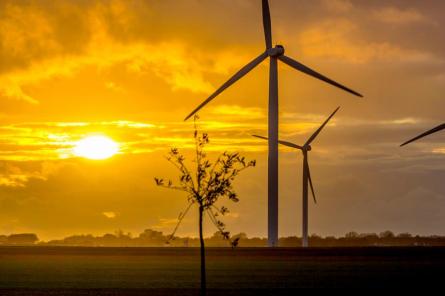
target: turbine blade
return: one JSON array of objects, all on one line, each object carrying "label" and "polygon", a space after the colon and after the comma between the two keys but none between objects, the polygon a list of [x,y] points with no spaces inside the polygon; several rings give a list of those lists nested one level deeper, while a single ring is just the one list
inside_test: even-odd
[{"label": "turbine blade", "polygon": [[341,84],[336,82],[325,76],[296,61],[291,58],[284,55],[278,57],[281,61],[297,70],[330,84],[346,91],[354,95],[361,97],[364,97],[361,94]]},{"label": "turbine blade", "polygon": [[262,0],[262,11],[263,21],[264,33],[265,37],[266,49],[270,49],[272,46],[271,26],[270,12],[268,0]]},{"label": "turbine blade", "polygon": [[294,148],[302,150],[300,149],[304,148],[300,146],[290,142],[286,141],[279,140],[279,142],[278,140],[279,144],[283,144],[282,145]]},{"label": "turbine blade", "polygon": [[401,146],[403,146],[407,144],[417,140],[431,134],[439,131],[445,129],[445,123],[436,127],[421,134],[407,141],[400,145]]},{"label": "turbine blade", "polygon": [[251,135],[254,137],[266,140],[268,140],[268,138],[263,136],[257,135]]},{"label": "turbine blade", "polygon": [[305,163],[307,171],[307,174],[310,186],[313,198],[315,203],[317,203],[317,202],[314,190],[312,181],[310,173],[310,169],[309,165],[308,156],[306,156],[306,163]]},{"label": "turbine blade", "polygon": [[[302,147],[293,143],[286,141],[279,140],[278,142],[283,145],[286,146],[298,149],[302,149]],[[254,137],[266,140],[268,140],[268,138],[263,136],[255,135],[251,135]]]},{"label": "turbine blade", "polygon": [[341,107],[337,107],[334,111],[325,121],[311,136],[307,141],[306,140],[305,146],[310,144],[318,135],[324,127],[335,114],[339,109]]},{"label": "turbine blade", "polygon": [[187,116],[184,120],[188,119],[196,113],[203,107],[212,100],[218,95],[249,72],[259,64],[266,58],[268,57],[268,53],[264,52],[246,65],[242,68],[236,73],[219,88],[203,102]]}]

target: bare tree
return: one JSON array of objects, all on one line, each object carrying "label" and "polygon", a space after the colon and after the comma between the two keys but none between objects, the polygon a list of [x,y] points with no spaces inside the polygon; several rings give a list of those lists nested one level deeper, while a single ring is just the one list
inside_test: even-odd
[{"label": "bare tree", "polygon": [[229,211],[227,207],[223,206],[217,206],[216,202],[222,198],[226,198],[234,202],[239,201],[232,184],[238,174],[246,168],[255,166],[255,160],[247,161],[238,152],[223,152],[213,163],[208,159],[204,149],[209,142],[209,138],[207,133],[199,133],[196,121],[199,117],[195,116],[194,125],[195,157],[193,161],[195,166],[195,171],[189,170],[185,163],[185,157],[181,154],[177,148],[172,148],[166,158],[172,164],[177,168],[180,173],[178,183],[174,183],[172,180],[155,178],[156,185],[170,189],[182,191],[186,193],[188,203],[184,211],[180,213],[177,224],[168,240],[174,239],[176,231],[192,206],[194,205],[198,206],[199,222],[200,254],[201,260],[201,294],[206,295],[206,289],[205,248],[203,234],[203,224],[204,214],[207,214],[210,220],[220,232],[224,238],[228,240],[233,247],[237,246],[239,238],[230,239],[230,234],[225,225],[219,217],[225,215]]}]

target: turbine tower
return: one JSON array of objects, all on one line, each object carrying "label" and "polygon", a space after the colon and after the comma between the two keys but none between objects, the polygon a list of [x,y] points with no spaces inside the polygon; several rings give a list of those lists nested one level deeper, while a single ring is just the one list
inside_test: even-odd
[{"label": "turbine tower", "polygon": [[417,140],[426,136],[432,134],[441,130],[445,129],[445,123],[436,127],[421,134],[407,141],[400,145],[401,146],[403,146]]},{"label": "turbine tower", "polygon": [[[311,190],[313,198],[315,203],[317,203],[311,177],[310,172],[308,157],[308,152],[312,149],[310,144],[312,143],[324,127],[340,108],[339,106],[325,121],[308,139],[303,146],[298,145],[290,142],[284,141],[279,140],[278,143],[289,147],[301,150],[303,154],[303,170],[302,205],[302,247],[308,247],[308,185],[310,185]],[[253,136],[262,139],[267,140],[269,138],[257,135],[253,135]]]},{"label": "turbine tower", "polygon": [[251,61],[232,76],[185,118],[185,121],[192,116],[221,93],[257,66],[268,57],[270,59],[269,80],[268,126],[268,135],[269,139],[268,154],[268,244],[270,247],[277,246],[278,240],[278,68],[278,60],[297,70],[341,89],[357,96],[362,97],[362,95],[332,80],[291,58],[284,55],[284,47],[281,45],[272,46],[272,39],[270,13],[268,0],[262,0],[262,11],[265,42],[265,51]]}]

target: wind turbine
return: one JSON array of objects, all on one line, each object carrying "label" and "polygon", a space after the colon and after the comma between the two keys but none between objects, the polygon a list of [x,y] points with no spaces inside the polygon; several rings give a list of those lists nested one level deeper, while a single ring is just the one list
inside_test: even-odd
[{"label": "wind turbine", "polygon": [[445,123],[443,124],[442,124],[417,136],[407,141],[400,145],[401,146],[403,146],[417,140],[426,136],[432,134],[441,130],[445,129]]},{"label": "wind turbine", "polygon": [[[303,146],[298,145],[290,142],[284,141],[279,140],[278,143],[289,147],[301,150],[303,154],[303,174],[302,207],[302,246],[307,248],[308,244],[308,183],[310,186],[313,198],[315,203],[317,203],[311,177],[310,172],[308,157],[308,152],[312,149],[310,144],[312,143],[324,127],[335,114],[339,109],[341,107],[337,107],[335,110],[315,132],[308,139]],[[262,139],[268,140],[269,138],[257,135],[252,136]]]},{"label": "wind turbine", "polygon": [[268,129],[269,144],[268,149],[268,245],[272,247],[277,245],[278,241],[278,71],[277,67],[278,60],[299,71],[346,91],[357,96],[362,97],[362,95],[341,84],[334,81],[289,57],[284,54],[284,47],[281,45],[272,46],[271,20],[268,0],[262,0],[262,11],[265,42],[265,51],[255,58],[242,68],[223,84],[185,118],[186,121],[217,96],[257,66],[268,57],[270,59],[269,78]]}]

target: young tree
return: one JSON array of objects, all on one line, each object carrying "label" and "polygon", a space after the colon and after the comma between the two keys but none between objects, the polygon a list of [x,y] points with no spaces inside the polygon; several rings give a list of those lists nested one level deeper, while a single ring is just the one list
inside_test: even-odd
[{"label": "young tree", "polygon": [[220,232],[223,237],[229,241],[233,247],[237,246],[239,238],[230,239],[230,233],[226,230],[225,225],[218,217],[223,216],[230,211],[224,206],[217,206],[216,202],[222,198],[226,198],[233,202],[238,202],[239,200],[232,185],[233,182],[240,172],[249,167],[255,166],[255,160],[247,161],[239,153],[233,152],[223,152],[213,163],[208,159],[204,149],[209,142],[208,134],[204,133],[199,134],[196,121],[199,117],[195,116],[194,125],[195,157],[193,161],[195,166],[195,171],[189,170],[185,163],[185,157],[181,154],[177,148],[172,148],[166,158],[171,163],[177,168],[180,174],[178,183],[174,183],[172,180],[155,178],[156,185],[170,189],[182,191],[187,194],[188,203],[185,209],[178,217],[178,222],[171,235],[169,240],[173,239],[178,228],[184,218],[194,204],[198,207],[201,268],[201,294],[205,295],[206,287],[205,248],[203,234],[203,224],[204,214],[207,214],[210,220]]}]

